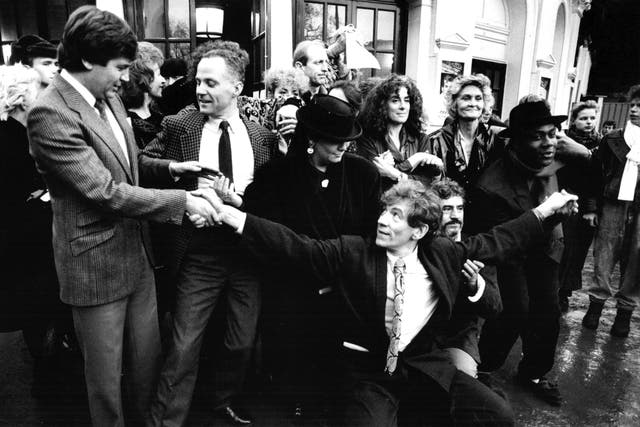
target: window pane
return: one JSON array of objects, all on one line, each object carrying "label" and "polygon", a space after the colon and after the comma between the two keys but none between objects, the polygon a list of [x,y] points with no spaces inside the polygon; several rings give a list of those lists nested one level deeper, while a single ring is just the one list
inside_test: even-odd
[{"label": "window pane", "polygon": [[376,47],[377,50],[394,50],[395,19],[395,13],[390,11],[378,11],[377,33]]},{"label": "window pane", "polygon": [[67,18],[66,7],[67,6],[65,0],[49,0],[47,4],[46,13],[51,39],[60,40]]},{"label": "window pane", "polygon": [[8,64],[11,54],[11,45],[9,44],[2,44],[2,54],[3,60],[5,64]]},{"label": "window pane", "polygon": [[169,31],[168,37],[173,38],[190,38],[190,25],[189,4],[189,0],[169,0],[168,3]]},{"label": "window pane", "polygon": [[190,43],[169,43],[169,51],[168,58],[187,58],[191,51],[191,47]]},{"label": "window pane", "polygon": [[224,10],[217,8],[196,8],[196,31],[199,36],[205,37],[209,34],[213,39],[216,34],[221,35],[222,34],[224,18]]},{"label": "window pane", "polygon": [[318,39],[322,40],[323,36],[323,27],[324,5],[317,3],[305,2],[304,29],[303,38],[309,40]]},{"label": "window pane", "polygon": [[346,6],[336,5],[328,5],[327,28],[327,38],[329,38],[336,30],[342,26],[346,25]]},{"label": "window pane", "polygon": [[373,48],[374,19],[374,10],[369,9],[357,8],[357,14],[356,27],[358,31],[359,31],[363,38],[365,47]]},{"label": "window pane", "polygon": [[11,0],[0,0],[0,33],[3,41],[13,41],[17,39],[16,21],[14,13],[14,6]]},{"label": "window pane", "polygon": [[[18,13],[20,18],[20,22],[22,34],[38,34],[36,8],[35,0],[22,0],[17,3],[18,7]],[[60,35],[56,35],[56,37],[60,38]]]},{"label": "window pane", "polygon": [[163,7],[159,6],[157,0],[144,0],[143,14],[144,24],[144,30],[145,38],[165,38],[164,23],[164,14]]},{"label": "window pane", "polygon": [[124,12],[123,7],[122,0],[96,0],[96,7],[102,10],[108,11],[114,14],[124,20]]},{"label": "window pane", "polygon": [[390,53],[376,53],[375,55],[379,62],[382,69],[376,71],[376,76],[383,77],[388,76],[392,71],[394,59],[394,54]]}]

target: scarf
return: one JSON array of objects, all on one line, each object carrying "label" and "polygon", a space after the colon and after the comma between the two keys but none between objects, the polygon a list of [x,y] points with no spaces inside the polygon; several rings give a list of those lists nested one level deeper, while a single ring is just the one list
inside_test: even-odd
[{"label": "scarf", "polygon": [[640,127],[637,126],[628,121],[624,131],[624,139],[630,150],[625,157],[627,158],[621,180],[618,196],[618,200],[627,201],[633,201],[634,199],[638,176],[638,167],[640,163]]},{"label": "scarf", "polygon": [[592,151],[598,147],[602,136],[595,129],[587,133],[578,130],[572,125],[566,133],[566,135],[575,141],[583,145],[587,148]]},{"label": "scarf", "polygon": [[[517,156],[513,150],[509,150],[508,153],[513,163],[530,178],[532,178],[532,183],[530,189],[531,196],[537,204],[542,203],[548,197],[555,192],[559,191],[559,187],[556,172],[562,166],[559,162],[555,161],[549,166],[541,168],[533,168],[523,163]],[[560,222],[551,231],[550,237],[547,242],[544,249],[545,254],[558,263],[560,263],[564,249],[564,239],[562,225]]]}]

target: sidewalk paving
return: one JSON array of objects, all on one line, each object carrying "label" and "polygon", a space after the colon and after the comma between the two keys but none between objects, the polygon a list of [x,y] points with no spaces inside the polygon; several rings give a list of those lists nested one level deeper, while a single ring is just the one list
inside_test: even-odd
[{"label": "sidewalk paving", "polygon": [[[508,394],[519,425],[526,426],[640,426],[640,317],[637,311],[633,315],[631,334],[625,339],[612,337],[609,333],[615,314],[615,301],[609,301],[604,311],[597,332],[582,328],[581,321],[588,305],[588,297],[584,291],[576,291],[571,299],[569,312],[563,315],[555,366],[551,376],[558,380],[565,403],[559,408],[550,406],[521,389],[513,380],[521,350],[518,342],[511,353],[507,363],[495,376]],[[71,427],[87,425],[89,421],[85,398],[78,383],[81,367],[75,366],[75,373],[63,387],[51,391],[52,403],[31,397],[31,360],[20,332],[0,333],[0,426],[22,427],[49,426]],[[274,404],[270,395],[254,394],[248,398],[255,427],[270,426],[327,426],[324,418],[318,417],[295,423],[286,417],[284,409]],[[200,396],[195,397],[189,426],[226,425],[221,421],[213,419],[210,411],[203,402],[207,400],[200,388]],[[583,274],[586,283],[592,268],[590,259]]]}]

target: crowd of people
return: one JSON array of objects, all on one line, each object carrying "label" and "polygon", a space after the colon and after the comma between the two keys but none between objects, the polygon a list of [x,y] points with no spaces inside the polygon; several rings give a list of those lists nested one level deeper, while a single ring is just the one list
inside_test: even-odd
[{"label": "crowd of people", "polygon": [[[0,136],[8,148],[1,162],[9,206],[3,210],[1,258],[7,275],[1,300],[2,330],[22,330],[34,362],[34,392],[47,386],[52,369],[50,354],[61,348],[81,352],[91,421],[96,426],[144,425],[181,426],[187,423],[208,331],[218,331],[212,396],[207,396],[212,412],[234,424],[251,424],[250,409],[239,406],[247,378],[261,371],[278,390],[294,418],[301,418],[320,401],[336,425],[514,425],[514,413],[492,373],[502,367],[518,337],[524,349],[515,380],[550,405],[561,405],[562,395],[550,373],[554,363],[561,312],[568,309],[571,292],[582,287],[582,269],[593,241],[596,274],[588,287],[590,306],[583,320],[584,328],[596,329],[607,298],[617,299],[617,314],[610,334],[626,338],[640,290],[637,261],[640,242],[638,167],[640,160],[640,85],[629,90],[629,118],[622,128],[604,122],[602,135],[596,128],[598,112],[594,101],[577,102],[569,116],[553,115],[549,103],[536,95],[525,96],[502,123],[494,114],[490,80],[482,74],[456,77],[445,93],[448,117],[441,129],[427,133],[426,100],[410,76],[367,77],[342,65],[340,42],[303,41],[294,49],[292,66],[270,69],[265,76],[266,98],[243,96],[249,56],[236,42],[218,40],[199,46],[188,59],[166,59],[152,43],[138,41],[128,25],[113,14],[86,5],[71,13],[57,47],[35,35],[24,36],[12,46],[11,65],[0,67]],[[610,279],[618,262],[622,272],[619,288]]]}]

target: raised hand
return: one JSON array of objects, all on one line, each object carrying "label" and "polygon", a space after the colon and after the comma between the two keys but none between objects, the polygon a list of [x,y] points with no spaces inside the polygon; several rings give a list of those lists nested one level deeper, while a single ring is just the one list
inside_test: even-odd
[{"label": "raised hand", "polygon": [[417,166],[424,165],[435,165],[442,169],[444,165],[443,162],[439,157],[429,153],[425,152],[419,152],[414,154],[407,159],[411,165],[414,170]]},{"label": "raised hand", "polygon": [[234,185],[227,177],[221,176],[214,179],[212,183],[212,187],[220,199],[225,203],[231,205],[235,207],[240,207],[243,201],[240,195],[235,192]]},{"label": "raised hand", "polygon": [[479,261],[467,259],[463,266],[462,273],[466,280],[469,288],[469,293],[472,295],[476,293],[477,291],[478,276],[481,269],[485,267],[483,263]]},{"label": "raised hand", "polygon": [[297,124],[297,119],[296,114],[298,107],[294,105],[288,104],[283,106],[277,111],[276,116],[276,120],[278,132],[285,138],[292,136],[295,131]]},{"label": "raised hand", "polygon": [[169,170],[172,176],[178,177],[183,175],[187,173],[196,173],[202,171],[202,165],[197,161],[188,161],[184,162],[171,162],[169,165]]},{"label": "raised hand", "polygon": [[589,226],[594,228],[598,226],[599,221],[598,219],[598,215],[595,213],[587,213],[583,214],[583,219]]},{"label": "raised hand", "polygon": [[537,206],[536,210],[545,218],[547,218],[554,214],[567,215],[573,214],[578,212],[578,197],[579,196],[567,193],[564,189],[560,192],[556,192],[549,196],[544,202]]}]

